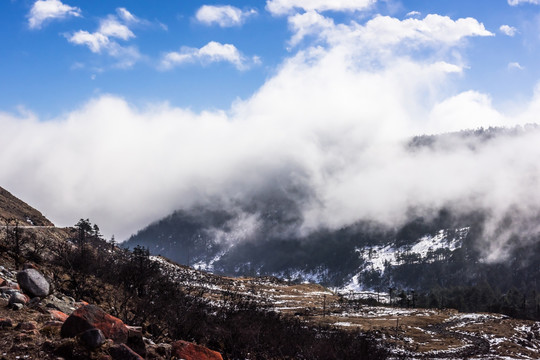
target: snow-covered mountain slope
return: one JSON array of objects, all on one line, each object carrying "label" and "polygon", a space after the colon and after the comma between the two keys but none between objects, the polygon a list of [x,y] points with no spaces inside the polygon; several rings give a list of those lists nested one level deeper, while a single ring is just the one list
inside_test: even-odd
[{"label": "snow-covered mountain slope", "polygon": [[354,249],[363,261],[360,271],[354,275],[349,283],[342,287],[342,291],[353,291],[358,292],[367,290],[371,287],[361,282],[363,276],[374,272],[380,276],[384,275],[385,271],[389,268],[405,264],[433,263],[439,261],[443,261],[450,254],[456,250],[462,248],[463,242],[469,232],[469,227],[464,227],[450,232],[447,230],[439,230],[436,235],[426,235],[420,238],[415,242],[398,247],[392,243],[384,245],[370,246]]},{"label": "snow-covered mountain slope", "polygon": [[[127,246],[134,247],[138,245],[148,247],[151,253],[164,256],[178,263],[191,266],[198,269],[229,276],[273,276],[298,283],[309,282],[322,284],[348,294],[352,291],[357,298],[381,299],[384,293],[389,299],[391,290],[404,301],[413,301],[410,293],[423,294],[423,303],[432,306],[451,306],[468,311],[501,311],[505,313],[535,318],[535,300],[540,292],[538,280],[540,276],[540,235],[529,232],[522,238],[520,233],[505,234],[513,237],[512,246],[504,249],[505,261],[489,262],[483,256],[492,239],[486,237],[484,230],[490,219],[488,212],[475,211],[465,214],[457,214],[447,209],[442,209],[426,218],[417,217],[404,224],[394,228],[371,222],[361,221],[339,229],[316,229],[308,233],[297,230],[302,221],[294,202],[286,199],[272,198],[268,202],[262,201],[235,211],[219,206],[197,208],[192,211],[179,211],[141,231],[127,242]],[[521,306],[525,297],[526,307]]]}]

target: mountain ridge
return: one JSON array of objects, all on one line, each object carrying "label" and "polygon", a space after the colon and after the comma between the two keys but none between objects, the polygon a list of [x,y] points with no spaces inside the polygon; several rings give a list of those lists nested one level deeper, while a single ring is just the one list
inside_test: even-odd
[{"label": "mountain ridge", "polygon": [[54,226],[54,224],[49,220],[39,211],[1,187],[0,188],[0,223],[9,220],[15,220],[31,226]]}]

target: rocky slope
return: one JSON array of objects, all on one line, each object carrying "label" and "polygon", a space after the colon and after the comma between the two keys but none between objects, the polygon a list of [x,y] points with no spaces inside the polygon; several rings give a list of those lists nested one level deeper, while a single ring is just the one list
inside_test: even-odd
[{"label": "rocky slope", "polygon": [[45,217],[40,212],[21,200],[14,196],[9,192],[1,187],[0,188],[0,224],[4,224],[6,220],[17,220],[27,226],[54,226],[54,224]]},{"label": "rocky slope", "polygon": [[40,272],[31,267],[17,272],[0,265],[0,321],[0,354],[2,359],[87,359],[116,360],[169,359],[176,358],[193,359],[222,360],[221,355],[204,347],[185,341],[155,344],[152,340],[143,337],[141,328],[127,325],[121,320],[105,312],[98,306],[79,301],[58,291],[51,291],[49,283]]}]

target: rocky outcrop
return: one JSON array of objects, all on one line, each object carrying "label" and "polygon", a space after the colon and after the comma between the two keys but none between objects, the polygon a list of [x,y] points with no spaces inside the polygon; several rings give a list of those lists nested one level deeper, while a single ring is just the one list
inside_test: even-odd
[{"label": "rocky outcrop", "polygon": [[94,328],[96,328],[102,331],[106,338],[111,339],[118,344],[127,342],[129,334],[129,330],[125,324],[119,319],[106,313],[100,307],[93,305],[87,305],[81,307],[73,312],[65,321],[61,329],[61,337],[74,337],[87,330]]},{"label": "rocky outcrop", "polygon": [[[78,337],[85,346],[90,349],[98,347],[107,339],[111,339],[114,343],[126,345],[123,347],[116,347],[118,353],[124,353],[126,348],[131,352],[136,353],[140,358],[145,357],[147,353],[145,344],[143,340],[141,328],[126,325],[119,319],[105,312],[96,305],[84,305],[72,313],[65,321],[62,326],[60,333],[62,337]],[[133,356],[126,353],[128,357]]]},{"label": "rocky outcrop", "polygon": [[9,219],[18,220],[23,223],[30,225],[45,226],[53,226],[53,223],[43,216],[42,213],[16,197],[6,190],[0,187],[0,217],[3,219]]},{"label": "rocky outcrop", "polygon": [[179,359],[190,360],[223,360],[221,354],[217,352],[196,344],[180,340],[172,343],[172,355]]},{"label": "rocky outcrop", "polygon": [[50,290],[50,285],[43,275],[38,271],[32,268],[24,270],[17,273],[16,277],[17,281],[23,292],[31,297],[44,297],[48,295]]}]

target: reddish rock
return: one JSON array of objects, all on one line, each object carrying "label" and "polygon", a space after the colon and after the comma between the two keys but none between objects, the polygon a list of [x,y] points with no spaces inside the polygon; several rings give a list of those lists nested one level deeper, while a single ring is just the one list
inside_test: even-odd
[{"label": "reddish rock", "polygon": [[7,286],[7,281],[4,279],[0,277],[0,287],[5,286]]},{"label": "reddish rock", "polygon": [[68,315],[61,311],[57,310],[49,310],[47,311],[51,314],[51,318],[56,321],[60,321],[63,322],[67,320],[68,316]]},{"label": "reddish rock", "polygon": [[134,352],[134,351],[124,344],[118,344],[109,348],[109,353],[111,356],[113,360],[144,360],[141,356]]},{"label": "reddish rock", "polygon": [[82,301],[81,299],[81,301],[74,303],[74,305],[77,309],[78,308],[85,306],[90,304],[89,303],[85,301]]},{"label": "reddish rock", "polygon": [[62,327],[61,332],[61,337],[74,337],[87,330],[94,328],[100,329],[102,331],[106,338],[111,339],[116,343],[125,343],[128,339],[129,330],[121,320],[106,313],[100,308],[94,305],[86,305],[76,310],[67,318]]},{"label": "reddish rock", "polygon": [[180,340],[173,343],[172,346],[172,355],[180,359],[189,360],[223,360],[221,354],[217,352],[202,346],[188,342]]}]

